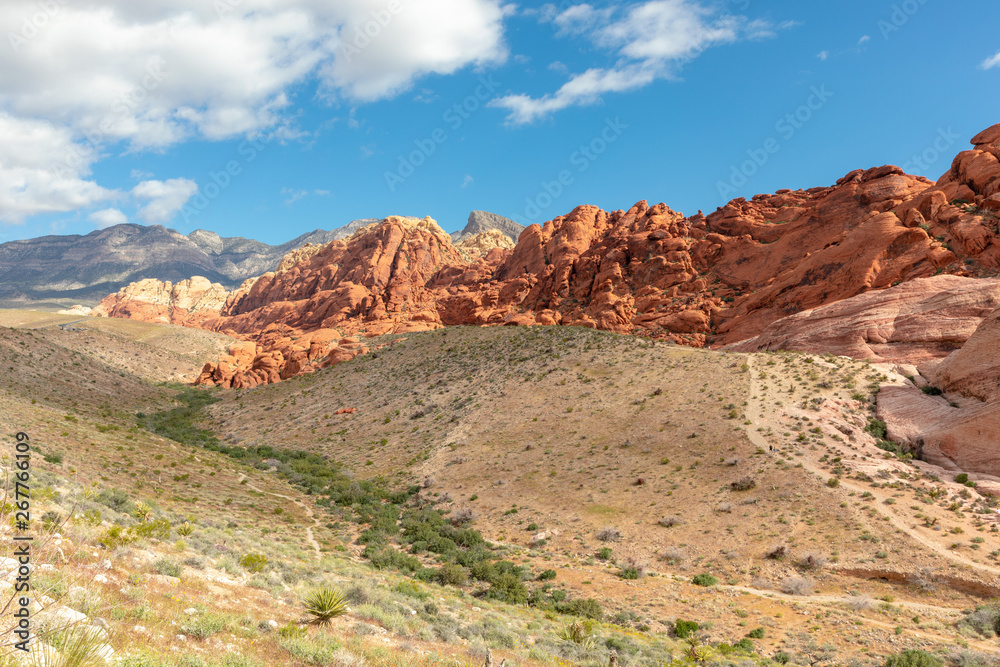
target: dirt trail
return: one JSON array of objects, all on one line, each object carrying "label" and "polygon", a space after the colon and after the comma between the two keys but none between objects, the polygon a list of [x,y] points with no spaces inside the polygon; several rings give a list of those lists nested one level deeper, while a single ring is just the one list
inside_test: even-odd
[{"label": "dirt trail", "polygon": [[[322,558],[321,547],[314,535],[313,528],[320,526],[321,522],[316,516],[312,507],[305,503],[299,500],[286,495],[265,491],[247,482],[245,486],[259,493],[276,497],[281,498],[294,503],[301,507],[306,514],[313,522],[313,526],[306,526],[307,541],[315,552],[317,561]],[[247,477],[247,474],[240,474],[238,483],[242,484]]]},{"label": "dirt trail", "polygon": [[[759,370],[755,363],[759,359],[754,355],[748,355],[747,360],[750,376],[750,388],[746,418],[752,423],[746,427],[746,434],[753,444],[767,451],[772,443],[756,430],[759,426],[779,433],[786,428],[775,419],[764,417],[768,412],[763,409],[765,394],[757,374]],[[882,514],[888,518],[891,525],[949,562],[967,566],[977,571],[1000,575],[1000,569],[979,563],[954,552],[921,534],[908,523],[892,512],[882,509]],[[890,496],[880,489],[861,484],[845,476],[840,479],[839,487],[859,494],[872,493],[881,509],[887,506],[883,502]],[[821,477],[828,477],[829,473],[825,472],[814,456],[805,450],[801,462],[804,470]]]}]

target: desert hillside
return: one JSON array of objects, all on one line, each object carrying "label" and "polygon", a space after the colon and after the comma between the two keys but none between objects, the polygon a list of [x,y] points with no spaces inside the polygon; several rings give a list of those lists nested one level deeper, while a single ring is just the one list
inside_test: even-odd
[{"label": "desert hillside", "polygon": [[[878,664],[884,655],[916,647],[969,662],[993,652],[990,599],[1000,590],[999,545],[991,498],[914,463],[873,435],[872,392],[879,383],[909,381],[864,362],[802,354],[713,352],[580,328],[454,328],[379,339],[377,351],[315,373],[253,390],[183,389],[151,384],[108,353],[115,349],[150,365],[187,335],[194,346],[205,332],[161,325],[48,330],[48,315],[22,315],[21,328],[1,329],[4,363],[15,371],[1,388],[5,426],[32,434],[40,536],[55,534],[41,550],[39,618],[82,619],[106,648],[133,665],[282,665],[329,664],[483,664],[488,651],[509,665],[606,665],[613,651],[620,664],[660,664],[692,653],[707,661],[832,665],[851,659]],[[346,592],[351,610],[327,627],[304,626],[303,598],[326,584]],[[50,623],[53,646],[68,646]]]}]

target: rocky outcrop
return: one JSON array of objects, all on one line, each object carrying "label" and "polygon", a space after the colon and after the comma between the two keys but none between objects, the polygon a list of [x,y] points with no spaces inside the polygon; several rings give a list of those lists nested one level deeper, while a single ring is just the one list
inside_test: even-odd
[{"label": "rocky outcrop", "polygon": [[487,258],[492,250],[512,250],[515,246],[514,242],[500,231],[494,229],[467,237],[454,245],[466,261]]},{"label": "rocky outcrop", "polygon": [[800,312],[769,324],[760,335],[728,347],[739,352],[786,350],[838,355],[881,362],[902,362],[913,364],[946,357],[964,344],[988,315],[1000,307],[1000,279],[978,279],[948,275],[911,280],[884,290],[871,291],[818,308]]},{"label": "rocky outcrop", "polygon": [[511,245],[516,244],[525,227],[505,217],[496,214],[483,211],[471,211],[466,227],[462,230],[451,235],[453,243],[458,244],[465,239],[496,230],[511,240]]},{"label": "rocky outcrop", "polygon": [[[950,171],[936,184],[891,166],[852,171],[834,185],[734,200],[710,215],[685,216],[662,204],[638,203],[629,209],[610,212],[589,205],[523,231],[512,249],[489,232],[456,245],[432,220],[394,217],[358,229],[350,238],[304,248],[285,258],[277,268],[229,295],[218,317],[199,320],[203,326],[256,341],[261,355],[295,337],[319,330],[334,330],[347,338],[416,331],[448,325],[576,325],[664,339],[696,346],[733,344],[760,336],[751,346],[825,345],[847,354],[913,361],[941,356],[966,339],[995,302],[994,283],[973,284],[971,278],[994,274],[999,269],[996,218],[989,207],[996,181],[993,162],[994,129],[977,136],[975,148],[959,155]],[[281,361],[277,376],[288,375]]]},{"label": "rocky outcrop", "polygon": [[929,396],[914,386],[900,387],[882,387],[878,396],[878,417],[886,422],[889,438],[908,447],[919,454],[923,460],[948,470],[982,473],[1000,477],[1000,450],[996,446],[996,434],[1000,428],[1000,403],[971,400],[958,396]]},{"label": "rocky outcrop", "polygon": [[927,375],[934,384],[947,391],[989,402],[1000,402],[1000,319],[1000,310],[996,310],[982,323],[961,349],[956,351],[941,363],[930,369]]},{"label": "rocky outcrop", "polygon": [[151,278],[133,283],[102,300],[100,304],[90,312],[91,316],[129,318],[152,322],[191,325],[197,325],[210,316],[217,315],[225,303],[228,293],[222,286],[203,277],[197,276],[176,283],[162,282]]}]

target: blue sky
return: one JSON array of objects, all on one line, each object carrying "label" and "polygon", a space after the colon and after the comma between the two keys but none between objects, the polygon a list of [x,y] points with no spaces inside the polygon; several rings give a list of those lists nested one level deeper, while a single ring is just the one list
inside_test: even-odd
[{"label": "blue sky", "polygon": [[397,214],[434,217],[448,231],[460,229],[473,208],[493,211],[524,223],[541,223],[586,202],[608,209],[627,208],[640,199],[664,203],[686,214],[713,210],[735,196],[830,184],[852,169],[892,163],[936,180],[973,135],[1000,120],[1000,38],[994,29],[1000,17],[996,0],[968,0],[960,11],[942,0],[802,2],[656,0],[626,3],[512,4],[485,0],[150,0],[13,0],[0,7],[0,26],[7,39],[0,46],[0,241],[57,233],[84,233],[121,221],[165,225],[186,233],[198,228],[279,243],[316,228],[332,229],[357,218]]}]

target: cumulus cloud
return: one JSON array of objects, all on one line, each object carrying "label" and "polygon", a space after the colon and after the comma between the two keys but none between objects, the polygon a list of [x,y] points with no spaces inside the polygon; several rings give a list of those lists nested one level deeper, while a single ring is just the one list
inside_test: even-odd
[{"label": "cumulus cloud", "polygon": [[87,218],[92,222],[100,229],[102,229],[116,225],[127,223],[128,218],[120,209],[110,208],[93,212]]},{"label": "cumulus cloud", "polygon": [[659,79],[673,78],[682,66],[709,48],[744,40],[766,39],[797,24],[788,22],[775,25],[767,21],[720,13],[717,8],[704,7],[689,0],[652,0],[625,8],[596,9],[588,4],[575,5],[560,11],[547,4],[535,13],[539,20],[555,24],[558,35],[588,36],[598,47],[613,53],[617,62],[612,67],[591,69],[573,76],[555,92],[537,98],[522,94],[512,94],[493,101],[493,106],[509,109],[508,122],[514,125],[528,123],[571,106],[595,103],[603,94],[626,92],[646,86]]},{"label": "cumulus cloud", "polygon": [[995,55],[985,60],[981,63],[981,68],[985,70],[997,67],[1000,67],[1000,50]]},{"label": "cumulus cloud", "polygon": [[140,206],[138,213],[140,219],[149,224],[160,224],[170,221],[184,206],[198,190],[198,184],[191,180],[180,178],[163,181],[151,180],[140,182],[131,192],[136,199],[148,202]]},{"label": "cumulus cloud", "polygon": [[87,178],[96,155],[90,148],[74,141],[72,131],[47,121],[17,118],[0,110],[0,221],[7,223],[21,223],[29,216],[41,213],[60,213],[89,207],[114,197],[115,193],[98,185]]},{"label": "cumulus cloud", "polygon": [[[0,9],[0,63],[0,119],[29,125],[44,136],[42,152],[64,153],[76,146],[89,151],[79,166],[57,172],[51,164],[22,166],[17,155],[18,134],[0,131],[0,221],[19,221],[33,214],[92,206],[111,195],[89,177],[91,165],[111,146],[123,145],[126,150],[161,150],[191,139],[217,140],[266,132],[295,137],[295,93],[305,84],[317,85],[325,99],[367,102],[391,97],[409,89],[417,79],[430,74],[451,74],[464,67],[504,61],[507,55],[503,37],[503,20],[513,9],[499,0],[235,0],[95,0],[41,3],[36,0],[3,0]],[[147,206],[147,215],[159,216],[157,206]]]}]

